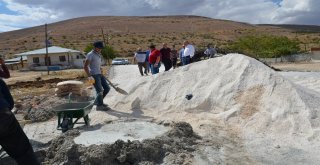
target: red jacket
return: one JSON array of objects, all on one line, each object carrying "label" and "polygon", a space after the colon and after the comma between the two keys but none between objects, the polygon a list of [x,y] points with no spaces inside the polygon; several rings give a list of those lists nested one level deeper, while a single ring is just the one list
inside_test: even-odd
[{"label": "red jacket", "polygon": [[159,50],[155,49],[153,50],[152,50],[150,55],[149,56],[149,63],[151,64],[155,64],[158,57],[160,57],[161,54]]}]

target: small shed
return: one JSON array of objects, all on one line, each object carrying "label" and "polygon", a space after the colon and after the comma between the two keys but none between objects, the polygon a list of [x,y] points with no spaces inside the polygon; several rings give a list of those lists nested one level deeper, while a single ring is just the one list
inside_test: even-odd
[{"label": "small shed", "polygon": [[5,63],[8,68],[12,70],[17,70],[21,69],[25,67],[27,62],[27,58],[26,56],[23,56],[15,58],[5,60]]},{"label": "small shed", "polygon": [[85,57],[80,51],[71,49],[64,48],[56,46],[50,46],[52,47],[48,47],[48,66],[50,67],[47,67],[45,60],[46,56],[46,48],[39,49],[27,52],[17,54],[14,56],[26,56],[27,58],[27,63],[28,67],[32,70],[47,70],[47,68],[54,68],[56,70],[68,68],[83,68]]},{"label": "small shed", "polygon": [[320,48],[311,48],[311,53],[316,54],[320,54]]},{"label": "small shed", "polygon": [[320,62],[320,48],[311,48],[311,60],[314,62]]}]

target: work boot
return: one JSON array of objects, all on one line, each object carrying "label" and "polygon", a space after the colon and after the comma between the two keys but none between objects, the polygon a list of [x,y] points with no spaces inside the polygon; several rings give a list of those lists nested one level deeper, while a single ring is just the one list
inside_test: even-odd
[{"label": "work boot", "polygon": [[106,111],[110,110],[110,109],[107,104],[102,104],[104,105],[97,105],[96,110],[99,111]]}]

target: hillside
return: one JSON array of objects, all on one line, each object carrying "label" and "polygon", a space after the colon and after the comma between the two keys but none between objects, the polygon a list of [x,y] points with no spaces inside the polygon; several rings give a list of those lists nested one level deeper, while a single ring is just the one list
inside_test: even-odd
[{"label": "hillside", "polygon": [[[178,49],[183,41],[187,39],[193,42],[198,47],[203,47],[209,43],[216,43],[219,47],[223,47],[237,38],[246,35],[268,34],[279,35],[284,35],[289,37],[298,39],[302,44],[309,43],[306,47],[310,47],[314,45],[319,45],[320,37],[320,26],[312,26],[313,32],[306,30],[307,26],[298,25],[287,27],[288,26],[266,25],[253,25],[245,23],[224,20],[220,20],[196,16],[158,16],[136,17],[112,16],[95,16],[93,17],[86,17],[76,18],[59,22],[48,24],[49,38],[54,45],[83,51],[86,45],[94,40],[103,40],[101,29],[108,35],[108,41],[118,52],[122,56],[131,56],[134,51],[139,47],[146,49],[148,44],[154,43],[160,47],[161,43],[166,42],[170,45],[176,44]],[[37,26],[35,27],[2,33],[0,33],[0,53],[6,54],[9,57],[14,54],[45,47],[44,41],[45,39],[44,26]]]}]

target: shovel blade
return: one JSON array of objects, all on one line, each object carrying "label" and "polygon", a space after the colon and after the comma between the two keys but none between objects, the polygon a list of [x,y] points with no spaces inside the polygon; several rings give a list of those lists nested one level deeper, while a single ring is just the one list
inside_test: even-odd
[{"label": "shovel blade", "polygon": [[118,87],[116,87],[115,90],[119,93],[123,94],[124,95],[128,95],[128,93],[124,90]]}]

